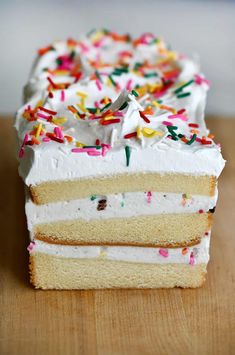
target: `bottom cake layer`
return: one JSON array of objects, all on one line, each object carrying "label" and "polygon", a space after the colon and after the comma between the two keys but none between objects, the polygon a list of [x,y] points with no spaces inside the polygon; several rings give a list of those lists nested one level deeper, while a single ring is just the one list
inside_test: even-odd
[{"label": "bottom cake layer", "polygon": [[206,264],[205,263],[192,266],[188,264],[162,264],[140,263],[133,263],[121,261],[65,258],[47,254],[35,253],[30,256],[30,266],[31,282],[36,288],[47,289],[100,289],[104,288],[108,289],[113,288],[171,288],[176,287],[189,288],[193,288],[202,286],[205,280],[206,270]]},{"label": "bottom cake layer", "polygon": [[206,272],[206,266],[209,260],[209,251],[210,237],[206,235],[196,247],[172,248],[167,249],[163,248],[134,247],[106,246],[71,246],[50,244],[40,241],[31,242],[29,247],[30,255],[30,268],[31,282],[36,288],[49,289],[87,289],[110,288],[149,288],[198,287],[202,285],[204,281]]}]

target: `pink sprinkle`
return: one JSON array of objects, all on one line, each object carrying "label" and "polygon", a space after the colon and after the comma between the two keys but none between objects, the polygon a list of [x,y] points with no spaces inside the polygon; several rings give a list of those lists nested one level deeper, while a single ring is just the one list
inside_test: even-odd
[{"label": "pink sprinkle", "polygon": [[151,191],[148,191],[147,194],[147,202],[150,203],[151,203],[152,194]]},{"label": "pink sprinkle", "polygon": [[119,111],[116,111],[114,115],[116,116],[114,117],[124,117],[124,113]]},{"label": "pink sprinkle", "polygon": [[130,79],[127,81],[126,88],[126,90],[129,91],[131,90],[132,81],[134,80]]},{"label": "pink sprinkle", "polygon": [[161,123],[167,126],[172,126],[173,125],[172,122],[166,121],[164,121]]},{"label": "pink sprinkle", "polygon": [[195,141],[196,139],[196,141],[201,143],[201,139],[198,137],[196,137]]},{"label": "pink sprinkle", "polygon": [[42,140],[44,142],[48,142],[52,140],[49,138],[49,137],[45,136]]},{"label": "pink sprinkle", "polygon": [[102,87],[100,82],[97,78],[95,82],[96,82],[96,85],[99,91],[100,90],[101,92],[102,88]]},{"label": "pink sprinkle", "polygon": [[210,85],[210,84],[208,80],[197,74],[195,76],[195,83],[199,85],[203,84],[204,83],[208,85],[209,87]]},{"label": "pink sprinkle", "polygon": [[86,153],[90,156],[100,156],[102,153],[99,151],[90,151],[92,152],[88,152]]},{"label": "pink sprinkle", "polygon": [[18,157],[21,158],[24,156],[25,151],[24,147],[21,147],[19,151]]},{"label": "pink sprinkle", "polygon": [[73,147],[72,152],[78,153],[82,153],[95,152],[97,151],[96,148],[74,148]]},{"label": "pink sprinkle", "polygon": [[111,145],[107,144],[101,144],[102,148],[102,156],[105,156],[110,149],[111,149]]},{"label": "pink sprinkle", "polygon": [[168,257],[168,253],[169,254],[167,249],[165,249],[161,248],[160,250],[159,248],[159,254],[164,257]]},{"label": "pink sprinkle", "polygon": [[19,154],[18,156],[20,157],[18,158],[22,158],[24,155],[25,150],[24,147],[27,142],[28,142],[29,136],[28,134],[25,134],[25,136],[20,149]]},{"label": "pink sprinkle", "polygon": [[179,114],[176,114],[168,116],[169,119],[176,119],[176,118],[180,119],[184,121],[187,121],[188,119],[185,115]]},{"label": "pink sprinkle", "polygon": [[63,102],[65,99],[65,92],[63,89],[61,92],[61,101]]},{"label": "pink sprinkle", "polygon": [[30,241],[29,247],[28,245],[27,249],[29,252],[32,251],[35,245],[35,243],[33,240],[31,243]]},{"label": "pink sprinkle", "polygon": [[62,139],[63,139],[63,135],[60,127],[55,127],[54,130],[54,132],[57,138]]},{"label": "pink sprinkle", "polygon": [[195,264],[195,260],[193,252],[192,253],[191,251],[190,256],[189,264],[193,266]]},{"label": "pink sprinkle", "polygon": [[100,108],[100,106],[98,102],[96,100],[94,104],[96,108]]},{"label": "pink sprinkle", "polygon": [[39,112],[37,112],[37,116],[41,118],[48,119],[51,117],[48,115],[43,114]]}]

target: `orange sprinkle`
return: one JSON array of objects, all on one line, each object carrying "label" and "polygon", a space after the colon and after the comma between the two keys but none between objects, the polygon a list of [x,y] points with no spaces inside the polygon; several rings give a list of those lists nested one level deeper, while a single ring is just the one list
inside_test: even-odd
[{"label": "orange sprinkle", "polygon": [[188,250],[187,246],[186,248],[185,246],[182,250],[182,255],[183,255],[187,254]]},{"label": "orange sprinkle", "polygon": [[74,139],[70,136],[66,135],[63,137],[66,138],[66,139],[70,144],[73,140]]},{"label": "orange sprinkle", "polygon": [[32,136],[32,138],[31,139],[34,144],[38,145],[41,143],[35,138],[37,137]]},{"label": "orange sprinkle", "polygon": [[208,138],[214,139],[212,138],[216,137],[212,134],[208,134]]}]

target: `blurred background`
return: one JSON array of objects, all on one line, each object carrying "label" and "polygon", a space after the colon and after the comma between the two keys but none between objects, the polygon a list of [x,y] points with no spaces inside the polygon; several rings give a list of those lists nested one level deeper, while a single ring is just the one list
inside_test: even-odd
[{"label": "blurred background", "polygon": [[135,35],[148,31],[162,37],[176,49],[191,56],[198,55],[200,59],[202,70],[213,85],[208,97],[207,114],[223,116],[235,117],[235,72],[234,68],[235,58],[235,46],[234,42],[235,26],[235,1],[223,0],[187,0],[120,0],[116,1],[108,0],[39,0],[34,1],[26,0],[0,0],[0,116],[13,114],[21,104],[22,87],[27,81],[32,62],[39,47],[44,46],[57,39],[75,38],[84,32],[88,32],[90,29],[104,27],[123,33],[128,32]]}]

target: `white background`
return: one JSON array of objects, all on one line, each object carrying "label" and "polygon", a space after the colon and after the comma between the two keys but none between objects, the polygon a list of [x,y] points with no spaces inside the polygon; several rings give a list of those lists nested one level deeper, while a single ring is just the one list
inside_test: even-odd
[{"label": "white background", "polygon": [[72,0],[43,0],[39,1],[19,0],[0,0],[0,114],[13,113],[21,103],[22,87],[27,80],[30,68],[38,47],[48,44],[55,39],[65,39],[70,36],[76,38],[81,32],[87,32],[93,28],[105,27],[117,31],[138,34],[144,31],[151,31],[167,40],[172,46],[189,55],[196,53],[200,56],[202,69],[212,84],[212,88],[209,94],[207,109],[207,113],[213,114],[235,116],[235,93],[234,89],[235,77],[234,65],[235,61],[235,3],[231,1],[197,1],[119,0],[114,1],[99,0],[76,1]]}]

